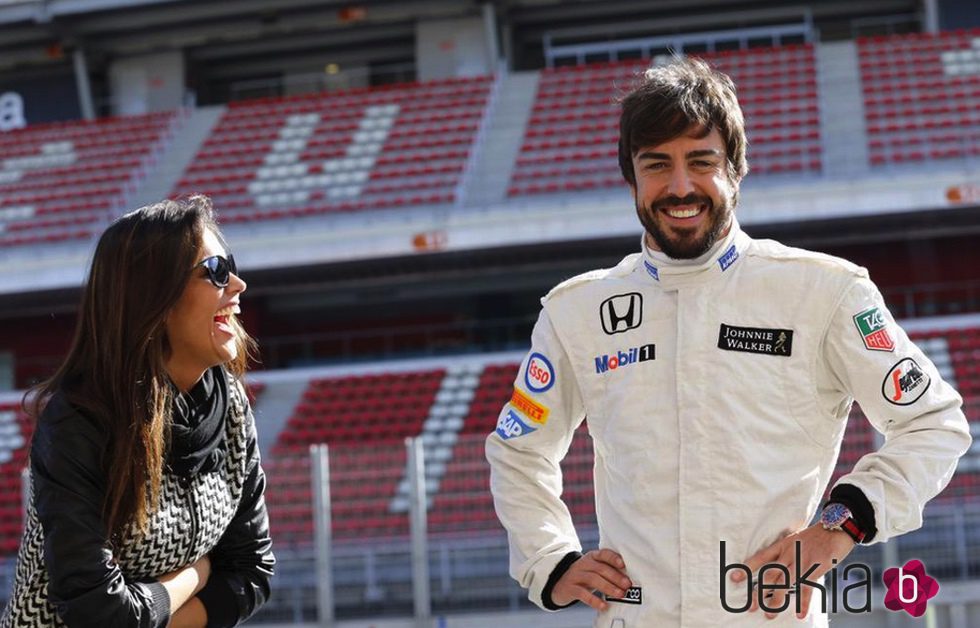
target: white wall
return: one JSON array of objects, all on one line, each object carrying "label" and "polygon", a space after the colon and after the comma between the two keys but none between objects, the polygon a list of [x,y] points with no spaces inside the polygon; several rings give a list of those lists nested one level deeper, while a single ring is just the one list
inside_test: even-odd
[{"label": "white wall", "polygon": [[179,51],[171,51],[135,56],[116,60],[111,64],[109,72],[113,115],[127,115],[172,110],[182,105],[185,91],[185,73],[183,54]]}]

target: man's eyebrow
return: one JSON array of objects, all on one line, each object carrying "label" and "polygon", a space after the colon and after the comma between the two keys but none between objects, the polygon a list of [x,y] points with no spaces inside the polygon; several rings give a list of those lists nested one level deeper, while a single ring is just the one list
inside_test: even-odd
[{"label": "man's eyebrow", "polygon": [[654,152],[646,151],[638,155],[637,160],[663,160],[670,161],[670,156],[665,153],[660,153]]},{"label": "man's eyebrow", "polygon": [[722,151],[715,149],[701,149],[688,152],[685,157],[689,158],[704,157],[709,156],[721,158],[723,155]]},{"label": "man's eyebrow", "polygon": [[[715,149],[701,149],[688,152],[685,156],[687,159],[708,156],[721,158],[723,155],[722,151]],[[649,151],[646,151],[639,154],[637,160],[657,160],[670,161],[669,154]]]}]

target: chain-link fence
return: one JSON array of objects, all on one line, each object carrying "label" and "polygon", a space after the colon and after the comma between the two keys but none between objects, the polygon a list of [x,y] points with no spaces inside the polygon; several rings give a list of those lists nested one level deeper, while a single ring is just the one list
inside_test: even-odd
[{"label": "chain-link fence", "polygon": [[[333,499],[332,570],[337,618],[407,616],[413,614],[412,545],[409,533],[405,444],[393,442],[383,445],[331,449],[331,491]],[[523,609],[531,607],[525,593],[509,576],[507,539],[495,516],[489,491],[489,469],[483,457],[483,434],[462,434],[447,453],[432,445],[425,447],[428,521],[427,549],[431,611],[437,615],[458,611]],[[857,547],[836,570],[841,575],[845,567],[859,562],[870,567],[875,599],[882,598],[881,581],[884,570],[916,557],[924,562],[930,574],[942,583],[977,581],[980,601],[980,499],[936,499],[927,509],[922,529],[881,544]],[[311,505],[276,511],[278,496],[270,495],[274,531],[302,525],[303,535],[276,533],[278,564],[274,598],[255,621],[314,621],[317,617],[317,589]],[[577,435],[563,463],[566,499],[585,549],[599,545],[594,512],[591,441],[583,428]],[[297,479],[309,470],[309,461],[294,460]],[[300,516],[299,525],[282,520],[284,511]],[[837,579],[838,593],[849,583],[842,577]],[[302,491],[304,498],[310,485],[307,474]],[[286,465],[278,464],[269,469],[270,476]]]},{"label": "chain-link fence", "polygon": [[[330,448],[329,471],[331,505],[330,566],[333,604],[337,618],[412,616],[414,609],[412,542],[410,531],[410,477],[406,444],[397,437],[365,444],[347,443]],[[489,487],[489,468],[484,458],[484,433],[464,433],[448,438],[426,434],[419,439],[425,463],[423,479],[427,495],[427,533],[424,551],[428,559],[429,602],[433,616],[463,611],[500,611],[532,608],[523,590],[509,577],[507,538],[496,519]],[[314,514],[315,492],[308,444],[280,442],[264,462],[268,480],[267,497],[278,564],[272,599],[250,623],[316,621],[318,610],[318,572]],[[871,568],[874,600],[882,599],[881,580],[884,570],[918,557],[941,584],[968,583],[977,589],[976,601],[980,601],[980,500],[972,468],[962,467],[949,489],[927,507],[923,528],[882,544],[857,547],[837,571],[858,562]],[[578,431],[562,464],[566,501],[585,549],[599,546],[592,481],[593,461],[591,441],[584,426]],[[875,446],[873,435],[861,433],[841,454],[841,465],[850,465],[861,453]],[[7,595],[12,588],[15,559],[10,555],[0,560],[0,591]],[[839,591],[848,583],[838,578]],[[361,426],[375,432],[378,426]]]}]

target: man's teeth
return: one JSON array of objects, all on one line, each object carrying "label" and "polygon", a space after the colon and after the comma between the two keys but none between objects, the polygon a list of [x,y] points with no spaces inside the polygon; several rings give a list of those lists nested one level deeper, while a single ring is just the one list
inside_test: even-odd
[{"label": "man's teeth", "polygon": [[672,217],[677,218],[688,218],[693,217],[699,214],[702,208],[699,207],[688,209],[676,209],[678,208],[667,209],[667,213]]}]

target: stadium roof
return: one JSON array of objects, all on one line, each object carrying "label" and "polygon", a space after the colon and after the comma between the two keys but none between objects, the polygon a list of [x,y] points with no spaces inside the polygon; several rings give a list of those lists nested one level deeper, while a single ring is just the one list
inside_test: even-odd
[{"label": "stadium roof", "polygon": [[134,7],[140,5],[161,4],[177,0],[0,0],[0,23],[10,23],[31,20],[39,22],[44,22],[58,16]]}]

